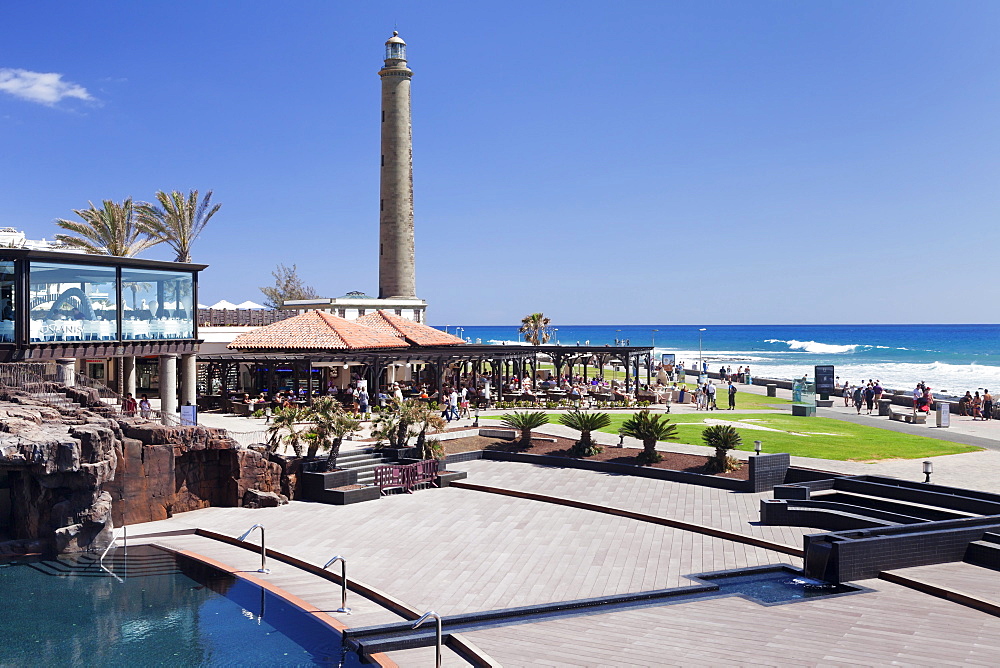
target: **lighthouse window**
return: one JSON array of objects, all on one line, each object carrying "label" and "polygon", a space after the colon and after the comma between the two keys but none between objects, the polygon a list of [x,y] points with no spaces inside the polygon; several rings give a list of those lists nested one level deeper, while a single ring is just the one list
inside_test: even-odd
[{"label": "lighthouse window", "polygon": [[381,165],[384,166],[384,153],[381,157]]},{"label": "lighthouse window", "polygon": [[384,199],[380,199],[380,211],[384,211]]},{"label": "lighthouse window", "polygon": [[385,112],[383,109],[381,112],[381,120],[384,124],[385,120]]}]

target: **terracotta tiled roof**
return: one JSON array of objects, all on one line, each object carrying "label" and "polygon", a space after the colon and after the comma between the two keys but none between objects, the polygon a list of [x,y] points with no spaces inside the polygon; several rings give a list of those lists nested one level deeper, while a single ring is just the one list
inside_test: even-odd
[{"label": "terracotta tiled roof", "polygon": [[432,327],[411,321],[383,310],[378,310],[357,319],[356,323],[403,338],[413,345],[424,346],[456,345],[466,343],[463,339],[443,332]]},{"label": "terracotta tiled roof", "polygon": [[409,346],[404,340],[385,332],[323,312],[313,310],[237,336],[227,347],[232,349],[249,350],[349,350],[379,348],[401,348]]}]

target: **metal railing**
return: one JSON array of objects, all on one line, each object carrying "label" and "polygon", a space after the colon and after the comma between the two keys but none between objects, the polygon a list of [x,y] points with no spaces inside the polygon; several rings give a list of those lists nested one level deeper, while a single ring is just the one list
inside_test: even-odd
[{"label": "metal railing", "polygon": [[[101,569],[116,579],[121,583],[124,583],[124,579],[113,572],[104,565],[104,560],[110,550],[116,545],[118,538],[118,534],[113,531],[111,540],[99,558],[98,564]],[[127,526],[121,526],[121,535],[123,543],[124,555],[127,563]],[[127,576],[127,569],[123,574]]]},{"label": "metal railing", "polygon": [[75,385],[83,387],[97,391],[99,397],[105,404],[112,405],[121,405],[123,400],[120,394],[96,379],[93,379],[82,373],[78,372],[75,375]]}]

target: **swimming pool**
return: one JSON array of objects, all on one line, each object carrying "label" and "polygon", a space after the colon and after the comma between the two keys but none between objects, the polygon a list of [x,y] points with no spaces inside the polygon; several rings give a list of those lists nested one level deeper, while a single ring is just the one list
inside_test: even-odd
[{"label": "swimming pool", "polygon": [[65,557],[55,560],[25,559],[0,562],[0,591],[4,597],[0,612],[0,665],[107,666],[111,665],[176,666],[246,665],[261,666],[319,665],[362,666],[356,655],[343,653],[339,632],[268,591],[190,558],[148,546],[129,547],[127,560],[120,549],[104,562],[122,581],[101,570],[93,556]]}]

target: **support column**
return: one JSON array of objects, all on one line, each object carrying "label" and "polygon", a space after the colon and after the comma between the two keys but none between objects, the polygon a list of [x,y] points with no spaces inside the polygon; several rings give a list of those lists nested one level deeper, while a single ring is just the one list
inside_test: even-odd
[{"label": "support column", "polygon": [[174,424],[179,421],[176,419],[177,405],[177,355],[160,355],[159,360],[159,385],[161,420],[162,424]]},{"label": "support column", "polygon": [[181,405],[197,405],[197,357],[195,353],[181,355],[180,376],[180,397]]},{"label": "support column", "polygon": [[76,358],[60,358],[56,360],[57,366],[57,382],[68,387],[74,387],[76,374],[75,369]]},{"label": "support column", "polygon": [[135,398],[137,390],[136,369],[136,359],[133,355],[120,358],[123,371],[123,394],[127,396],[129,393]]}]

